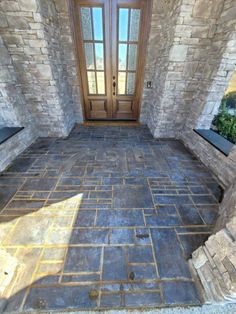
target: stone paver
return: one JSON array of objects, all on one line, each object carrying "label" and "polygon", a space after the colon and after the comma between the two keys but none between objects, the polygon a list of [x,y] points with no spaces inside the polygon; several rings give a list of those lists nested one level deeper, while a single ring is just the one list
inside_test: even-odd
[{"label": "stone paver", "polygon": [[4,250],[16,257],[22,268],[5,307],[5,312],[14,311],[117,308],[158,307],[185,305],[199,305],[201,301],[192,278],[187,261],[193,251],[206,240],[211,233],[218,211],[219,188],[211,173],[176,140],[154,140],[147,127],[91,127],[77,126],[67,139],[41,139],[26,150],[0,178],[1,193],[0,198],[0,239]]}]

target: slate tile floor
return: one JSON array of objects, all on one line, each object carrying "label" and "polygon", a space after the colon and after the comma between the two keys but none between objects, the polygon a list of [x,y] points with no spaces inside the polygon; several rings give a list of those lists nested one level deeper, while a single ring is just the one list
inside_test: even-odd
[{"label": "slate tile floor", "polygon": [[204,242],[210,234],[217,216],[220,190],[211,173],[176,140],[154,140],[146,126],[134,127],[77,126],[67,139],[40,139],[19,157],[8,170],[0,176],[1,193],[0,198],[1,211],[0,216],[0,238],[2,246],[22,264],[21,270],[17,272],[17,278],[11,291],[11,296],[5,305],[5,312],[16,311],[137,307],[161,307],[177,305],[199,305],[201,301],[192,278],[187,261],[192,251]]}]

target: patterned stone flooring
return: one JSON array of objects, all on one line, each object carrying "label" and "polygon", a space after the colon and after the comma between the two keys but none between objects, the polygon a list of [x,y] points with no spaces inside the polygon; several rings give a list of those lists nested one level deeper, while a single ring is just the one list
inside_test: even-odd
[{"label": "patterned stone flooring", "polygon": [[14,282],[10,288],[9,300],[1,300],[6,312],[18,311],[73,309],[159,307],[183,305],[200,305],[201,301],[187,263],[192,251],[204,242],[211,233],[212,227],[217,217],[219,196],[221,192],[211,173],[176,140],[154,140],[146,126],[134,127],[91,127],[77,126],[67,139],[40,139],[19,157],[0,177],[0,238],[2,246],[10,255],[16,257],[20,267],[17,268]]}]

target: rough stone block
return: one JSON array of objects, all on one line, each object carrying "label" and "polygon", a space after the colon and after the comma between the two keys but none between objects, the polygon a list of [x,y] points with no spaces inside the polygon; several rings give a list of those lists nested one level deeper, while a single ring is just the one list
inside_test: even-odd
[{"label": "rough stone block", "polygon": [[227,229],[231,234],[234,238],[236,242],[236,217],[234,217],[234,218],[230,220],[230,222],[226,224],[226,227]]},{"label": "rough stone block", "polygon": [[37,71],[38,69],[39,78],[46,80],[48,80],[52,79],[52,73],[50,65],[41,64],[37,64],[39,65],[36,65]]},{"label": "rough stone block", "polygon": [[6,48],[7,47],[1,46],[0,47],[0,65],[7,65],[11,64],[11,59],[9,54]]},{"label": "rough stone block", "polygon": [[9,27],[15,30],[25,30],[30,28],[29,24],[26,18],[25,17],[17,16],[19,17],[13,16],[9,16],[11,15],[7,16],[7,21],[9,25]]},{"label": "rough stone block", "polygon": [[33,48],[43,48],[47,46],[47,42],[44,40],[37,39],[33,40],[29,40],[29,46]]},{"label": "rough stone block", "polygon": [[187,54],[188,50],[188,46],[186,45],[179,45],[175,44],[177,45],[173,45],[170,51],[169,60],[172,61],[185,61]]},{"label": "rough stone block", "polygon": [[220,0],[215,0],[211,2],[210,2],[203,0],[197,0],[195,3],[193,10],[193,15],[194,17],[209,18],[217,18],[219,15],[222,9],[222,4],[223,6],[224,1]]},{"label": "rough stone block", "polygon": [[58,0],[55,2],[56,10],[61,13],[62,12],[66,12],[67,10],[66,0]]},{"label": "rough stone block", "polygon": [[4,39],[7,44],[12,45],[23,45],[23,43],[22,36],[20,35],[15,35],[12,34],[8,35],[4,35]]},{"label": "rough stone block", "polygon": [[8,25],[7,21],[6,16],[5,16],[2,14],[0,14],[0,28],[6,28]]},{"label": "rough stone block", "polygon": [[19,11],[19,6],[17,2],[18,1],[12,1],[2,0],[0,3],[0,10],[5,12],[9,12],[14,11],[12,12],[16,11]]},{"label": "rough stone block", "polygon": [[29,11],[36,12],[37,10],[37,4],[36,0],[18,0],[20,8],[23,11]]},{"label": "rough stone block", "polygon": [[12,80],[12,76],[8,68],[9,67],[4,66],[0,66],[0,83],[4,83],[11,82]]}]

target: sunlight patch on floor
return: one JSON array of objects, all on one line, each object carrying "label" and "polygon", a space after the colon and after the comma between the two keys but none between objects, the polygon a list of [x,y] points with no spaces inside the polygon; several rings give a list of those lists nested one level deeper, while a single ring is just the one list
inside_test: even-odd
[{"label": "sunlight patch on floor", "polygon": [[[0,259],[9,257],[9,261],[13,261],[12,268],[14,265],[14,275],[11,274],[11,280],[1,281],[2,287],[0,284],[1,299],[8,299],[17,293],[26,288],[35,282],[45,277],[50,273],[51,275],[60,274],[63,270],[63,263],[67,248],[70,242],[73,224],[76,218],[83,195],[82,193],[63,201],[55,203],[49,206],[45,206],[34,212],[29,211],[29,213],[20,217],[1,224],[0,232],[1,250]],[[41,257],[47,254],[53,253],[53,247],[63,245],[61,252],[54,261],[47,262],[46,258],[40,263]],[[65,226],[71,226],[60,235],[54,232],[57,228]],[[10,276],[9,269],[6,269],[5,274]],[[10,219],[9,214],[7,217]]]}]

